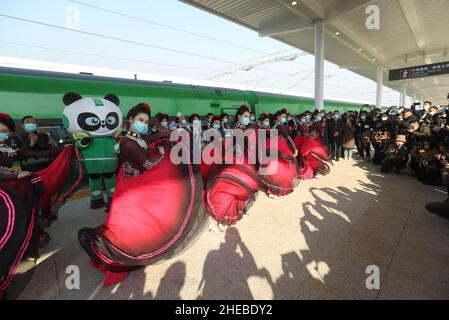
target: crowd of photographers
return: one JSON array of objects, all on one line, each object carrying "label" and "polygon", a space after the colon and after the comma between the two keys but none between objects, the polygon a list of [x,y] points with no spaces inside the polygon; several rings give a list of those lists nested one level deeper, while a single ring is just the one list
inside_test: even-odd
[{"label": "crowd of photographers", "polygon": [[[340,157],[351,158],[353,153],[346,150],[352,147],[353,140],[360,156],[364,161],[371,161],[375,164],[380,165],[380,171],[386,174],[392,172],[399,173],[408,167],[412,170],[414,176],[425,185],[444,186],[449,194],[449,120],[449,109],[433,106],[431,102],[425,102],[423,108],[418,109],[415,105],[409,109],[403,107],[399,108],[392,107],[385,112],[379,109],[370,109],[362,108],[360,112],[349,112],[340,116],[339,111],[327,115],[327,137],[323,137],[328,140],[333,159],[338,161]],[[431,212],[449,219],[449,199],[441,203],[428,203],[426,207]]]}]

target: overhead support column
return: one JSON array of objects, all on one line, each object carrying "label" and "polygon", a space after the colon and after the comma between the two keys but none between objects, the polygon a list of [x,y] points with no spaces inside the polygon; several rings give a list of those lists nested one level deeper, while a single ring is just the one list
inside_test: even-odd
[{"label": "overhead support column", "polygon": [[384,65],[378,65],[377,68],[377,88],[376,103],[376,107],[378,108],[382,108],[382,103],[383,85]]},{"label": "overhead support column", "polygon": [[401,105],[399,106],[403,106],[406,107],[407,89],[407,85],[405,82],[402,84],[401,99]]},{"label": "overhead support column", "polygon": [[324,110],[324,45],[325,47],[324,38],[324,26],[323,21],[319,20],[314,23],[315,46],[314,44],[315,62],[315,103],[316,109],[320,110]]}]

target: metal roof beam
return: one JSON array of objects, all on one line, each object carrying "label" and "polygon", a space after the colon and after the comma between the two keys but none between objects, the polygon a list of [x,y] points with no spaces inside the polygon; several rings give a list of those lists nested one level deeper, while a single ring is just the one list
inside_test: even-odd
[{"label": "metal roof beam", "polygon": [[[273,0],[297,16],[305,20],[310,23],[312,23],[320,18],[317,19],[317,10],[321,12],[319,14],[324,15],[324,11],[321,5],[313,1],[297,1],[297,5],[293,6],[291,0]],[[315,9],[311,9],[310,5],[311,6]]]},{"label": "metal roof beam", "polygon": [[377,0],[336,0],[326,7],[315,0],[299,0],[294,7],[291,0],[274,0],[292,12],[310,22],[313,22],[317,20],[322,20],[327,23],[339,18],[344,15],[360,9],[376,1]]},{"label": "metal roof beam", "polygon": [[412,32],[418,47],[421,51],[425,51],[427,49],[427,45],[426,36],[418,15],[416,7],[414,1],[406,0],[399,0],[400,5],[406,19]]},{"label": "metal roof beam", "polygon": [[[408,23],[417,45],[420,50],[425,52],[427,48],[427,39],[426,35],[419,18],[416,6],[414,1],[406,0],[399,0],[400,5],[406,19]],[[433,64],[432,60],[429,55],[425,55],[424,60],[426,64]],[[438,85],[439,83],[438,79],[434,78],[434,84]]]},{"label": "metal roof beam", "polygon": [[287,20],[284,19],[265,23],[260,26],[259,31],[259,36],[263,37],[267,37],[284,34],[294,32],[310,29],[313,27],[311,23],[300,18],[295,18]]},{"label": "metal roof beam", "polygon": [[390,64],[399,63],[405,61],[406,56],[409,62],[413,60],[415,60],[421,58],[427,63],[426,60],[426,56],[430,58],[430,60],[432,56],[436,56],[440,55],[445,58],[446,60],[448,56],[447,53],[448,48],[444,47],[440,48],[431,48],[424,51],[416,51],[408,53],[403,54],[399,56],[394,57],[387,60],[387,63]]},{"label": "metal roof beam", "polygon": [[325,22],[328,23],[341,17],[348,14],[361,9],[368,6],[377,0],[335,0],[326,10],[326,18]]}]

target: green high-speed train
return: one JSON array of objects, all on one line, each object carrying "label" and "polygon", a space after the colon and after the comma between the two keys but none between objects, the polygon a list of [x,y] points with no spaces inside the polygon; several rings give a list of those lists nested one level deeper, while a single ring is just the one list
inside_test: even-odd
[{"label": "green high-speed train", "polygon": [[[193,113],[204,115],[208,113],[219,114],[223,113],[234,114],[237,108],[243,104],[247,104],[258,115],[262,113],[273,113],[282,108],[287,108],[292,115],[315,109],[313,98],[297,96],[281,95],[263,92],[235,90],[236,89],[178,84],[167,82],[158,82],[96,76],[89,74],[75,74],[0,67],[0,112],[10,114],[13,119],[18,120],[27,115],[31,115],[40,120],[40,123],[49,126],[61,124],[61,117],[64,107],[62,100],[63,95],[68,92],[76,92],[85,97],[102,97],[109,93],[117,94],[121,101],[120,107],[124,115],[135,105],[140,102],[147,102],[152,106],[153,114],[160,112],[173,116],[180,112],[187,116]],[[356,110],[360,109],[360,104],[350,102],[325,100],[325,110],[338,110],[343,112],[349,110]]]}]

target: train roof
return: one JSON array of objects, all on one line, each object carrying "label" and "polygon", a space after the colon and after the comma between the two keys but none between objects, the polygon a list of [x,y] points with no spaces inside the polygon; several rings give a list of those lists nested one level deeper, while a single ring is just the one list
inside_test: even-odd
[{"label": "train roof", "polygon": [[[296,95],[292,93],[283,93],[272,91],[253,90],[249,89],[248,90],[225,87],[178,83],[170,81],[163,81],[145,80],[106,76],[102,76],[89,73],[74,73],[54,71],[39,70],[22,68],[8,67],[0,66],[0,73],[25,76],[46,77],[65,79],[85,80],[129,84],[149,85],[160,86],[167,86],[177,88],[192,89],[192,88],[208,90],[218,90],[243,94],[246,92],[250,91],[259,96],[268,96],[266,95],[295,99],[302,99],[312,101],[315,99],[311,96],[303,95]],[[330,99],[325,99],[327,102],[360,105],[365,103],[360,101],[336,99],[334,98],[328,98]]]}]

